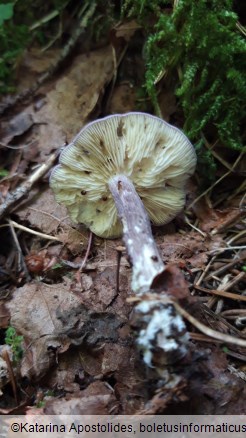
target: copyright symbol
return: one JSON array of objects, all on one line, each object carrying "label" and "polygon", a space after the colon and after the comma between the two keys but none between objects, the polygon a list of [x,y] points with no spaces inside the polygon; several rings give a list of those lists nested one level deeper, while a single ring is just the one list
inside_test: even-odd
[{"label": "copyright symbol", "polygon": [[11,426],[11,431],[14,432],[19,432],[20,429],[20,425],[17,423],[13,423]]}]

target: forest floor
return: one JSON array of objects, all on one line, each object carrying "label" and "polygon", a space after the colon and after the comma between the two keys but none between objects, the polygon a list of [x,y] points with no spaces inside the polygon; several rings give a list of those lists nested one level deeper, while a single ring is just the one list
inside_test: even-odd
[{"label": "forest floor", "polygon": [[[152,111],[150,102],[140,100],[134,83],[144,75],[143,61],[134,48],[126,50],[122,40],[129,42],[135,30],[133,22],[131,26],[118,28],[114,38],[114,45],[102,45],[82,54],[74,53],[67,62],[24,99],[4,98],[0,105],[2,110],[0,151],[1,165],[0,195],[2,203],[0,233],[1,345],[1,382],[0,413],[129,414],[137,413],[194,414],[244,414],[246,398],[246,313],[245,300],[246,250],[244,180],[245,156],[226,149],[211,149],[218,163],[215,181],[202,190],[198,173],[188,184],[186,209],[173,221],[165,226],[153,228],[154,236],[164,262],[172,272],[170,287],[176,297],[185,296],[184,307],[196,319],[187,321],[190,338],[190,354],[168,369],[166,381],[157,376],[154,369],[147,369],[135,345],[134,336],[129,320],[133,305],[128,299],[131,295],[131,269],[126,253],[122,253],[119,276],[119,288],[116,287],[118,247],[122,245],[122,240],[106,240],[94,237],[82,271],[78,271],[88,249],[90,233],[83,226],[72,224],[65,208],[57,204],[49,185],[50,168],[56,163],[57,153],[64,145],[69,143],[86,123],[104,115],[139,110]],[[41,55],[39,50],[31,49],[25,53],[18,70],[18,93],[31,89],[59,58],[59,50],[50,49]],[[164,120],[180,127],[180,110],[172,90],[164,86],[158,97]],[[19,202],[14,201],[24,183],[25,191]],[[210,328],[218,334],[211,338]],[[174,376],[178,376],[174,385],[170,383]],[[44,167],[42,174],[37,173],[40,166]]]}]

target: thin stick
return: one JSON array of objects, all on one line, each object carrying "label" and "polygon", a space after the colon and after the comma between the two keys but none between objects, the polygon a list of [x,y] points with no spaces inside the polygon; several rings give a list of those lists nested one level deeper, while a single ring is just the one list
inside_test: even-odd
[{"label": "thin stick", "polygon": [[[206,342],[211,343],[211,337],[205,335],[201,333],[191,332],[189,332],[189,335],[191,339],[199,342]],[[220,340],[214,340],[214,342],[218,343],[222,343],[222,341]]]},{"label": "thin stick", "polygon": [[246,234],[246,230],[242,230],[242,231],[233,236],[231,239],[226,242],[227,245],[231,245],[231,243],[232,243],[240,238],[244,235]]},{"label": "thin stick", "polygon": [[213,184],[200,195],[189,205],[188,209],[190,209],[204,196],[208,193],[218,184],[225,178],[232,173],[232,172],[242,157],[245,152],[244,150],[243,150],[235,161],[230,170],[227,172]]},{"label": "thin stick", "polygon": [[206,237],[206,233],[205,233],[202,231],[197,227],[190,222],[187,216],[185,216],[185,221],[190,227],[198,232],[204,237]]},{"label": "thin stick", "polygon": [[13,239],[18,252],[19,260],[19,270],[21,271],[23,267],[27,280],[30,281],[31,279],[31,277],[27,268],[24,257],[22,253],[22,250],[19,243],[13,224],[11,220],[8,220],[8,221]]},{"label": "thin stick", "polygon": [[239,258],[235,258],[233,261],[226,264],[218,269],[214,271],[206,277],[206,281],[207,281],[214,277],[214,276],[218,276],[224,273],[225,272],[229,271],[234,265],[242,263],[245,259],[246,261],[246,255],[243,256]]},{"label": "thin stick", "polygon": [[208,271],[210,267],[214,261],[216,257],[217,256],[213,256],[209,262],[200,276],[197,282],[196,283],[197,287],[200,283],[201,284],[202,281]]},{"label": "thin stick", "polygon": [[[235,294],[233,293],[220,290],[208,289],[195,285],[194,284],[194,288],[197,290],[213,295],[221,296],[225,298],[229,298],[229,299],[242,301],[246,302],[246,296],[244,295]],[[242,279],[245,274],[246,273],[239,273],[242,274],[241,279]]]},{"label": "thin stick", "polygon": [[88,258],[91,248],[92,242],[93,234],[90,230],[90,232],[87,248],[85,256],[83,260],[79,269],[80,274],[81,273],[87,262]]},{"label": "thin stick", "polygon": [[47,162],[43,164],[28,177],[26,181],[18,187],[13,192],[9,193],[7,198],[4,202],[0,207],[0,220],[7,214],[16,207],[16,204],[24,198],[30,191],[34,184],[46,174],[54,164],[57,157],[60,153],[62,148],[60,148],[48,158]]},{"label": "thin stick", "polygon": [[235,211],[233,215],[232,215],[228,218],[221,224],[216,228],[215,228],[211,231],[211,235],[215,235],[215,234],[219,233],[224,230],[230,226],[234,223],[236,223],[241,220],[243,219],[243,215],[241,211],[238,209],[236,210]]},{"label": "thin stick", "polygon": [[10,380],[16,405],[18,404],[18,400],[17,389],[16,381],[11,362],[8,351],[6,349],[3,349],[2,354],[1,352],[2,357],[5,361],[6,362]]},{"label": "thin stick", "polygon": [[219,255],[227,251],[240,250],[245,250],[246,248],[245,244],[244,246],[231,246],[220,248],[215,249],[217,250],[212,250],[207,253],[213,254],[216,254],[215,257],[218,255]]}]

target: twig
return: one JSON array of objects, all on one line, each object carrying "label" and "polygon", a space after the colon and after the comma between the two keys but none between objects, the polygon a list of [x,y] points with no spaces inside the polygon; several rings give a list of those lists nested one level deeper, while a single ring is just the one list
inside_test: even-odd
[{"label": "twig", "polygon": [[229,244],[227,245],[229,245],[233,242],[237,240],[242,236],[246,234],[246,230],[243,230],[239,233],[238,233],[225,243]]},{"label": "twig", "polygon": [[31,229],[24,226],[12,220],[8,220],[10,226],[12,226],[21,230],[25,231],[29,233],[40,237],[44,239],[51,240],[61,242],[63,241],[57,237],[48,235]]},{"label": "twig", "polygon": [[202,231],[197,227],[190,222],[187,216],[185,216],[185,221],[190,227],[198,232],[204,237],[206,237],[206,233],[205,233]]},{"label": "twig", "polygon": [[16,234],[15,231],[13,224],[11,220],[8,220],[13,239],[18,252],[19,260],[19,268],[18,266],[19,271],[21,271],[23,267],[25,274],[25,275],[28,281],[31,280],[31,277],[27,268],[23,254]]},{"label": "twig", "polygon": [[231,165],[218,154],[214,149],[217,144],[218,144],[219,140],[218,139],[213,143],[215,144],[211,145],[210,144],[203,133],[202,132],[201,136],[204,141],[204,143],[207,148],[210,152],[217,160],[221,162],[221,164],[229,170],[231,170]]},{"label": "twig", "polygon": [[79,273],[81,273],[85,266],[87,262],[88,258],[91,248],[93,236],[93,233],[90,231],[88,243],[86,253],[84,258],[79,269]]},{"label": "twig", "polygon": [[240,186],[236,188],[230,196],[228,196],[228,193],[218,199],[217,201],[213,202],[213,207],[217,207],[220,204],[226,199],[227,201],[231,201],[234,198],[240,193],[245,191],[246,183],[245,179]]},{"label": "twig", "polygon": [[50,169],[53,165],[58,155],[60,154],[61,150],[64,146],[60,148],[48,158],[48,160],[44,163],[28,177],[28,179],[18,187],[13,192],[9,193],[7,198],[4,202],[0,207],[0,220],[8,213],[15,208],[16,204],[24,198],[29,192],[35,183],[45,175]]},{"label": "twig", "polygon": [[246,205],[244,205],[244,204],[246,200],[246,192],[245,192],[240,202],[239,207],[240,211],[245,212],[246,210]]},{"label": "twig", "polygon": [[213,256],[212,258],[207,265],[201,275],[196,283],[197,286],[200,285],[205,276],[209,269],[216,257],[217,256]]},{"label": "twig", "polygon": [[234,375],[238,378],[240,378],[245,381],[246,381],[246,376],[245,372],[241,371],[240,369],[236,369],[233,365],[229,364],[228,366],[228,370]]},{"label": "twig", "polygon": [[235,258],[232,262],[230,262],[225,265],[214,271],[206,277],[206,282],[215,276],[219,276],[221,274],[222,274],[227,271],[235,265],[244,261],[245,259],[246,261],[246,255],[243,256],[239,258]]},{"label": "twig", "polygon": [[246,30],[244,26],[238,21],[237,20],[236,26],[243,35],[246,36]]},{"label": "twig", "polygon": [[[192,340],[200,342],[206,342],[211,343],[211,337],[205,335],[201,333],[191,332],[189,332],[189,335]],[[214,342],[218,343],[222,343],[222,341],[220,340],[214,340]]]},{"label": "twig", "polygon": [[245,250],[246,248],[246,246],[231,246],[233,247],[227,246],[229,247],[218,248],[210,251],[207,253],[214,254],[215,254],[215,258],[218,254],[219,255],[227,251],[241,250]]},{"label": "twig", "polygon": [[6,362],[10,380],[16,405],[18,404],[18,400],[17,389],[16,381],[11,362],[8,351],[6,349],[3,349],[2,354],[1,352],[2,357],[5,361]]},{"label": "twig", "polygon": [[230,309],[222,312],[220,316],[226,319],[234,319],[240,316],[246,317],[246,309]]},{"label": "twig", "polygon": [[190,314],[176,302],[174,301],[173,303],[177,311],[194,326],[201,332],[210,337],[214,339],[222,341],[224,343],[229,343],[240,346],[245,347],[246,347],[246,340],[229,335],[221,333],[210,328],[200,322]]},{"label": "twig", "polygon": [[[209,289],[194,285],[194,287],[195,289],[209,294],[221,296],[225,298],[229,298],[229,299],[242,301],[246,302],[246,297],[245,295],[241,295],[230,292],[228,292],[216,289]],[[245,273],[240,273],[240,279],[242,279],[245,275]]]},{"label": "twig", "polygon": [[215,234],[219,233],[224,230],[228,227],[232,225],[233,223],[237,223],[239,221],[243,219],[243,215],[241,211],[238,208],[234,213],[221,224],[216,228],[215,228],[211,231],[211,235],[215,235]]},{"label": "twig", "polygon": [[245,150],[242,150],[242,151],[238,157],[233,164],[230,170],[224,174],[223,176],[216,181],[207,189],[201,194],[189,205],[188,209],[190,209],[203,197],[207,194],[217,185],[224,179],[233,172],[233,171],[241,159],[245,152]]}]

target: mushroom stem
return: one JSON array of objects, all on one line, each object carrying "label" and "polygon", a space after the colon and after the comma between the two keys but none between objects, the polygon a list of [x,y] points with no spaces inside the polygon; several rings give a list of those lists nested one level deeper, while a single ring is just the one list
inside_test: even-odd
[{"label": "mushroom stem", "polygon": [[133,265],[132,280],[132,290],[136,293],[144,293],[148,291],[152,288],[155,281],[163,272],[165,268],[153,237],[149,217],[139,196],[136,191],[132,182],[124,175],[117,175],[109,180],[109,188],[114,199],[118,214],[123,224],[123,238],[130,258]]}]

